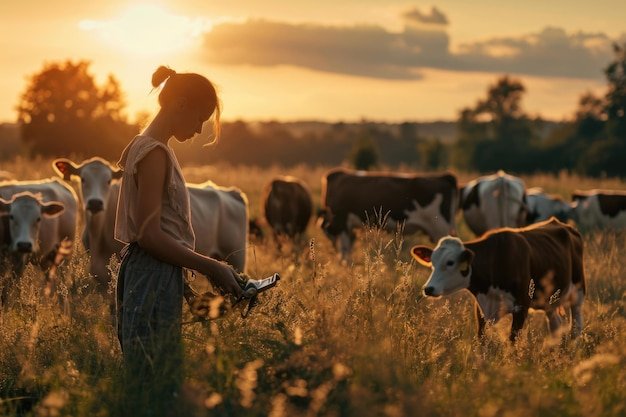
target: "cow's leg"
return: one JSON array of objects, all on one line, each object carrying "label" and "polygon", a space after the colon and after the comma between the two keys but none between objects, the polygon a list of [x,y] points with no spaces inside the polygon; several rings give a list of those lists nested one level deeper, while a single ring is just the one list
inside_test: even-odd
[{"label": "cow's leg", "polygon": [[546,313],[548,317],[550,334],[555,335],[562,324],[562,321],[558,311],[558,309],[553,309],[551,310],[546,312]]},{"label": "cow's leg", "polygon": [[475,303],[475,314],[477,322],[477,333],[479,338],[482,338],[484,335],[484,331],[486,322],[481,309],[478,303],[476,301]]},{"label": "cow's leg", "polygon": [[520,333],[528,314],[528,307],[520,306],[515,306],[517,307],[513,313],[512,326],[510,336],[509,338],[511,342],[515,342]]},{"label": "cow's leg", "polygon": [[91,274],[95,280],[97,291],[101,293],[105,292],[108,288],[109,277],[109,273],[106,264],[104,260],[104,255],[100,256],[95,256],[96,254],[92,252],[90,271]]},{"label": "cow's leg", "polygon": [[349,231],[343,231],[339,236],[338,240],[339,250],[341,255],[342,263],[350,264],[351,260],[351,256],[354,239],[354,234]]},{"label": "cow's leg", "polygon": [[577,289],[577,295],[571,304],[571,314],[572,320],[571,329],[572,337],[578,337],[582,331],[583,325],[583,319],[582,306],[584,299],[584,294],[582,289]]}]

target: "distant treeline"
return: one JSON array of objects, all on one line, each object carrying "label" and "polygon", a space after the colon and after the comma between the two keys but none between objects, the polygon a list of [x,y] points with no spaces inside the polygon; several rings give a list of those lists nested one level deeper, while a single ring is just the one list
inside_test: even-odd
[{"label": "distant treeline", "polygon": [[[258,166],[306,164],[332,166],[347,162],[361,169],[402,166],[423,170],[457,169],[478,172],[491,172],[501,169],[514,173],[555,172],[565,170],[588,176],[626,176],[626,46],[614,45],[615,58],[605,69],[608,90],[602,97],[584,93],[571,120],[556,123],[527,115],[523,110],[522,99],[526,90],[521,80],[503,76],[488,88],[486,96],[460,112],[457,121],[424,123],[410,122],[392,124],[363,120],[357,123],[293,122],[254,122],[236,121],[223,123],[220,141],[208,147],[202,147],[209,141],[208,133],[188,144],[173,144],[182,163],[200,165],[222,162]],[[145,114],[138,123],[130,123],[125,112],[124,95],[117,80],[111,75],[103,86],[98,86],[89,72],[89,62],[46,63],[42,71],[32,76],[18,107],[18,124],[0,125],[0,158],[8,159],[17,153],[28,155],[91,157],[95,154],[116,161],[124,147],[148,120]]]}]

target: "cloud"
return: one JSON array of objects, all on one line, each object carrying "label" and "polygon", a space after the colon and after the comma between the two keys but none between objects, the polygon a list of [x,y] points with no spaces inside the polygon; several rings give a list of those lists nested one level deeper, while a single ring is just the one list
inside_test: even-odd
[{"label": "cloud", "polygon": [[420,10],[416,8],[410,9],[403,13],[402,16],[406,21],[415,23],[419,23],[441,25],[447,25],[449,22],[445,14],[435,7],[432,7],[430,14],[423,14]]},{"label": "cloud", "polygon": [[[290,65],[327,72],[385,79],[419,79],[421,69],[428,68],[462,71],[500,72],[544,76],[598,79],[602,77],[602,70],[612,58],[612,39],[602,33],[568,33],[559,28],[549,27],[538,32],[516,37],[495,38],[461,45],[455,53],[450,51],[450,39],[442,24],[426,25],[407,24],[402,31],[394,32],[375,25],[327,26],[316,24],[295,24],[263,20],[250,20],[243,22],[217,24],[206,34],[204,44],[208,61],[218,64],[264,66]],[[430,15],[423,16],[416,9],[405,13],[403,18],[414,21],[448,21],[442,13],[433,7]]]},{"label": "cloud", "polygon": [[516,72],[530,75],[587,78],[597,78],[601,76],[603,69],[612,58],[612,40],[606,35],[602,33],[588,33],[580,32],[568,34],[561,28],[547,27],[540,32],[516,38],[509,37],[503,38],[494,38],[486,41],[462,45],[457,56],[466,69],[483,71],[504,72]]}]

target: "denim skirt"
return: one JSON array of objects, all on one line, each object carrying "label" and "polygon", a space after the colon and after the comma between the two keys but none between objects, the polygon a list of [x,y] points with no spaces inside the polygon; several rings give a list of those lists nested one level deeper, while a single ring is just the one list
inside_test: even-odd
[{"label": "denim skirt", "polygon": [[140,247],[137,243],[133,242],[123,249],[117,284],[117,326],[118,336],[126,365],[152,368],[180,366],[182,302],[183,298],[183,268],[157,260]]}]

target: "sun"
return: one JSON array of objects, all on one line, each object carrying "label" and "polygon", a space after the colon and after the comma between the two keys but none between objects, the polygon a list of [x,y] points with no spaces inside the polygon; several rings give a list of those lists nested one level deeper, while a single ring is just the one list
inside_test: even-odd
[{"label": "sun", "polygon": [[181,51],[199,42],[202,34],[212,28],[209,19],[199,18],[191,18],[174,14],[160,6],[148,4],[137,4],[128,8],[115,18],[108,20],[95,20],[87,19],[79,21],[79,27],[83,30],[93,33],[104,42],[113,47],[131,54],[145,56],[162,56],[175,52]]}]

